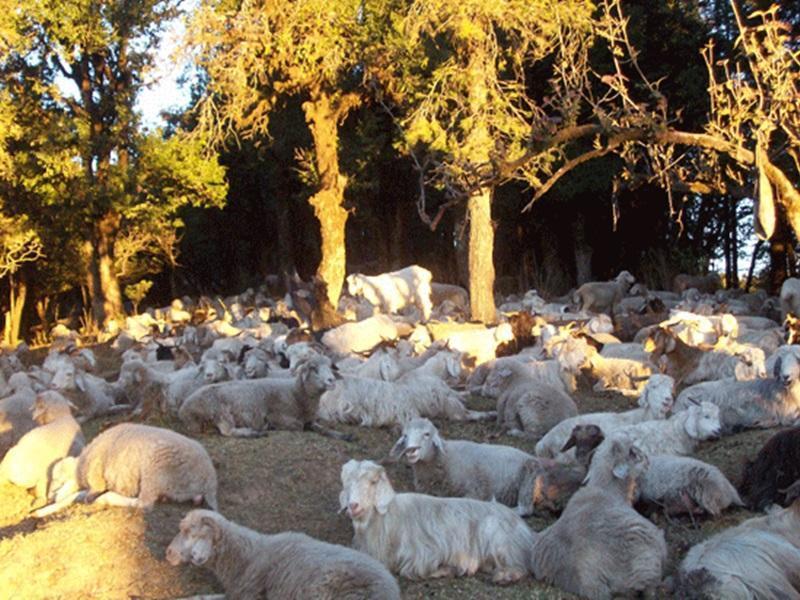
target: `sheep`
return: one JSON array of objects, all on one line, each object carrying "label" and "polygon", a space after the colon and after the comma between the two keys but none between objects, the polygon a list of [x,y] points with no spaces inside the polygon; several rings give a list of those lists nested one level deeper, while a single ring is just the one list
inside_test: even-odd
[{"label": "sheep", "polygon": [[65,360],[59,363],[50,385],[54,389],[66,395],[74,402],[81,416],[81,421],[85,421],[91,418],[131,410],[131,405],[117,402],[125,397],[118,388],[102,379],[78,369],[72,361]]},{"label": "sheep", "polygon": [[33,383],[27,374],[20,372],[12,375],[8,380],[8,384],[13,394],[0,400],[0,459],[29,431],[37,425],[32,416],[32,411],[36,397],[36,393],[33,388]]},{"label": "sheep", "polygon": [[459,331],[452,333],[445,338],[447,348],[464,354],[475,359],[476,366],[496,358],[496,350],[499,345],[514,340],[513,330],[509,323],[502,323],[492,328],[477,328]]},{"label": "sheep", "polygon": [[593,282],[585,283],[578,288],[573,296],[573,301],[581,312],[589,311],[613,315],[614,307],[627,293],[630,288],[635,282],[635,278],[627,271],[622,271],[614,280],[606,282]]},{"label": "sheep", "polygon": [[543,458],[533,458],[523,465],[522,477],[516,510],[521,516],[526,516],[545,510],[557,513],[561,512],[569,499],[580,486],[584,479],[595,448],[605,439],[599,426],[591,425],[575,425],[569,438],[561,449],[562,453],[575,447],[576,462],[565,463]]},{"label": "sheep", "polygon": [[690,385],[705,381],[728,378],[732,377],[740,381],[747,381],[766,377],[765,358],[764,352],[759,348],[735,344],[728,347],[718,347],[717,351],[703,352],[695,369],[686,375],[683,380],[683,384]]},{"label": "sheep", "polygon": [[501,584],[517,581],[525,577],[536,536],[513,511],[502,504],[465,498],[441,498],[414,493],[396,494],[383,468],[373,462],[350,460],[342,466],[341,477],[343,488],[340,494],[340,508],[351,518],[354,530],[353,547],[377,559],[394,572],[411,579],[472,575],[479,570],[492,572],[492,581]]},{"label": "sheep", "polygon": [[673,280],[673,291],[678,294],[682,294],[686,290],[693,288],[703,293],[713,293],[719,289],[721,285],[720,279],[718,274],[712,273],[705,275],[691,275],[682,273],[675,276]]},{"label": "sheep", "polygon": [[642,392],[646,382],[652,373],[652,368],[648,365],[635,360],[620,358],[606,358],[584,340],[580,338],[571,338],[557,351],[561,353],[574,348],[576,352],[582,352],[585,358],[582,368],[589,371],[590,375],[597,380],[593,388],[595,392],[615,391],[626,396],[639,396]]},{"label": "sheep", "polygon": [[393,382],[345,376],[333,388],[321,397],[318,415],[322,420],[378,427],[389,425],[403,425],[416,417],[443,418],[462,421],[484,420],[494,417],[496,413],[468,410],[459,395],[438,378],[427,376],[404,382]]},{"label": "sheep", "polygon": [[52,503],[32,513],[38,518],[54,514],[80,498],[92,497],[95,504],[127,507],[150,510],[160,498],[178,502],[191,501],[198,505],[204,500],[212,509],[217,510],[217,475],[208,453],[200,443],[168,429],[133,423],[122,423],[103,431],[76,456],[70,456],[53,465],[48,488],[48,500]]},{"label": "sheep", "polygon": [[663,508],[666,514],[672,514],[704,512],[716,517],[729,506],[744,506],[736,489],[717,467],[693,458],[667,455],[654,455],[649,457],[650,464],[640,483],[640,502],[657,505]]},{"label": "sheep", "polygon": [[512,369],[513,376],[507,378],[507,383],[497,402],[497,420],[499,427],[509,435],[526,437],[536,442],[553,427],[563,420],[578,415],[577,407],[571,397],[560,389],[526,376],[521,369],[516,371]]},{"label": "sheep", "polygon": [[720,410],[718,406],[709,402],[703,402],[692,406],[687,410],[672,415],[669,419],[648,421],[621,427],[606,434],[605,446],[617,439],[625,437],[633,439],[640,450],[650,455],[664,454],[677,455],[687,455],[693,453],[698,442],[704,440],[718,437],[721,433]]},{"label": "sheep", "polygon": [[419,266],[413,265],[402,269],[374,276],[369,276],[361,274],[351,274],[346,277],[347,288],[350,295],[356,297],[363,297],[372,304],[388,314],[397,312],[409,305],[415,305],[422,313],[423,321],[429,320],[432,308],[431,295],[431,285],[432,275],[430,271]]},{"label": "sheep", "polygon": [[437,306],[446,301],[450,302],[458,309],[462,311],[468,311],[469,307],[469,295],[466,289],[460,286],[456,285],[431,282],[431,302],[433,306]]},{"label": "sheep", "polygon": [[415,491],[443,496],[469,497],[481,500],[495,500],[508,506],[517,506],[522,465],[531,458],[529,454],[513,447],[479,443],[463,440],[443,440],[434,424],[426,418],[417,418],[410,421],[403,427],[402,434],[390,451],[390,457],[397,459],[402,457],[412,467]]},{"label": "sheep", "polygon": [[180,407],[177,417],[193,431],[201,429],[204,424],[212,424],[223,436],[252,437],[264,435],[267,425],[276,429],[296,430],[313,429],[319,433],[340,439],[350,439],[348,436],[326,429],[317,423],[316,416],[320,398],[325,390],[332,389],[335,378],[329,358],[319,355],[308,360],[297,367],[295,379],[277,379],[269,378],[223,382],[202,387],[191,394]]},{"label": "sheep", "polygon": [[327,600],[371,598],[377,600],[401,600],[400,589],[395,579],[380,562],[364,554],[343,546],[322,542],[301,533],[285,532],[272,535],[262,534],[227,520],[218,513],[195,508],[181,520],[179,533],[173,538],[166,551],[166,559],[173,566],[187,563],[208,568],[213,572],[230,598],[303,598]]},{"label": "sheep", "polygon": [[800,569],[800,502],[795,501],[789,508],[775,510],[768,515],[749,519],[735,527],[727,529],[692,547],[680,565],[674,583],[674,597],[690,599],[710,598],[729,600],[767,599],[778,598],[795,599],[799,597],[797,589],[797,575]]},{"label": "sheep", "polygon": [[647,456],[629,440],[615,440],[605,447],[607,440],[595,452],[584,486],[574,494],[556,523],[541,532],[532,552],[531,569],[535,577],[557,586],[567,592],[594,599],[610,598],[614,595],[635,592],[653,592],[660,582],[667,555],[667,549],[663,532],[632,509],[631,504],[636,483],[648,466]]},{"label": "sheep", "polygon": [[322,344],[335,353],[341,355],[347,355],[353,353],[365,353],[371,351],[382,342],[395,340],[412,332],[412,327],[406,323],[396,322],[386,315],[379,314],[362,321],[346,323],[325,332],[321,338]]},{"label": "sheep", "polygon": [[536,444],[535,452],[538,457],[555,458],[569,438],[574,427],[578,425],[594,424],[600,427],[606,436],[616,429],[629,425],[654,420],[664,420],[672,407],[673,403],[674,380],[670,377],[665,375],[656,374],[651,377],[638,400],[639,408],[619,413],[612,412],[598,413],[587,413],[566,419],[555,426]]},{"label": "sheep", "polygon": [[787,278],[783,283],[780,290],[779,299],[782,319],[786,319],[789,314],[795,317],[800,316],[800,279],[796,278]]},{"label": "sheep", "polygon": [[800,478],[800,427],[796,426],[775,434],[763,445],[754,459],[746,461],[739,487],[739,491],[751,510],[763,510],[775,503],[783,506],[787,506],[787,488]]},{"label": "sheep", "polygon": [[675,405],[675,411],[683,410],[692,404],[702,401],[716,404],[720,409],[723,432],[727,434],[739,429],[755,427],[767,428],[779,425],[792,425],[800,416],[800,361],[794,353],[789,353],[775,361],[772,378],[743,381],[729,379],[700,383],[684,389],[677,398]]},{"label": "sheep", "polygon": [[39,426],[29,431],[8,451],[0,464],[0,480],[7,480],[18,486],[34,490],[37,499],[46,498],[48,473],[53,463],[67,456],[75,456],[83,449],[85,441],[79,424],[72,415],[71,410],[74,406],[57,391],[44,391],[37,396],[32,409],[33,418]]},{"label": "sheep", "polygon": [[266,351],[258,347],[248,349],[243,352],[243,358],[242,363],[243,373],[246,378],[251,379],[266,377],[269,371],[269,357]]},{"label": "sheep", "polygon": [[467,388],[470,392],[493,398],[498,398],[507,385],[506,380],[514,376],[526,376],[561,390],[566,394],[574,393],[577,387],[577,382],[576,378],[580,371],[580,364],[576,361],[569,362],[575,355],[561,354],[557,360],[531,361],[525,361],[524,357],[514,356],[500,358],[481,365],[473,371],[467,383]]}]

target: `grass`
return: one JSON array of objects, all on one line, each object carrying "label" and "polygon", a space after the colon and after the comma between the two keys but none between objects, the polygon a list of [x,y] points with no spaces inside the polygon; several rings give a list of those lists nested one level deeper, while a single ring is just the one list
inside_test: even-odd
[{"label": "grass", "polygon": [[[164,559],[164,552],[189,505],[160,504],[148,514],[127,509],[79,505],[39,522],[28,517],[32,498],[25,492],[8,484],[0,484],[0,599],[79,598],[117,599],[124,598],[162,599],[222,591],[211,574],[191,566],[171,567]],[[265,533],[296,530],[330,542],[350,544],[352,533],[349,518],[338,513],[339,474],[341,465],[351,458],[383,459],[397,438],[397,431],[340,426],[341,430],[354,433],[358,439],[352,443],[339,442],[313,433],[275,432],[261,439],[230,439],[215,435],[197,436],[210,453],[219,474],[219,505],[225,517]],[[400,581],[406,599],[558,599],[571,597],[553,588],[531,580],[504,588],[493,586],[486,575],[453,580]],[[689,519],[654,516],[654,522],[665,530],[670,552],[668,575],[691,546],[715,533],[754,515],[745,510],[735,508],[716,520],[700,519],[695,527]],[[752,456],[775,431],[749,431],[701,446],[697,457],[718,466],[735,483],[739,478],[743,458]],[[576,398],[582,412],[630,409],[631,401],[612,394],[598,395],[583,390]],[[444,437],[486,440],[492,432],[492,423],[439,423]],[[398,491],[411,490],[410,470],[402,465],[389,465],[389,475]],[[98,350],[100,372],[110,377],[118,365],[110,351],[101,346]],[[98,419],[83,426],[88,440],[116,420]],[[504,436],[495,441],[532,451],[531,443]],[[555,517],[527,519],[532,528],[538,531],[555,521]],[[151,425],[168,426],[186,434],[176,421],[150,420]],[[485,401],[475,403],[474,408],[489,408]]]}]

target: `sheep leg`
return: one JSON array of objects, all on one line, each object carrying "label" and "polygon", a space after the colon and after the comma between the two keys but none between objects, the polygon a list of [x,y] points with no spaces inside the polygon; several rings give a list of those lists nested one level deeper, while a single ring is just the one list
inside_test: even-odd
[{"label": "sheep leg", "polygon": [[107,491],[95,499],[94,504],[134,508],[149,508],[153,505],[145,502],[138,498],[127,497],[112,491]]},{"label": "sheep leg", "polygon": [[492,579],[493,583],[500,585],[510,584],[518,581],[523,578],[526,574],[524,571],[510,568],[504,569],[496,569],[493,574]]},{"label": "sheep leg", "polygon": [[304,427],[324,436],[343,441],[350,442],[354,441],[355,437],[351,434],[342,433],[332,429],[327,428],[317,422],[312,422]]},{"label": "sheep leg", "polygon": [[33,518],[42,518],[59,512],[69,505],[76,502],[82,501],[86,498],[87,492],[85,491],[78,491],[57,502],[43,507],[30,513]]},{"label": "sheep leg", "polygon": [[497,418],[497,411],[479,411],[467,410],[465,420],[468,421],[486,421],[493,420]]},{"label": "sheep leg", "polygon": [[267,432],[266,429],[258,430],[246,427],[234,427],[224,421],[219,423],[217,427],[221,435],[227,437],[231,437],[254,438],[267,436]]}]

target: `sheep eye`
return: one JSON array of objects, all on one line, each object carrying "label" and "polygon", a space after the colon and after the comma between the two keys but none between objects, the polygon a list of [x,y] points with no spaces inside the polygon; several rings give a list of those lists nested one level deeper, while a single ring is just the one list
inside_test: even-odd
[{"label": "sheep eye", "polygon": [[430,432],[426,432],[424,435],[425,438],[430,438],[431,436]]}]

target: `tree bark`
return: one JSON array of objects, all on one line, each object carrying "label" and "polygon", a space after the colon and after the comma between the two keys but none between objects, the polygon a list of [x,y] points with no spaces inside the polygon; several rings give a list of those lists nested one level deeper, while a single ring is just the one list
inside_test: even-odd
[{"label": "tree bark", "polygon": [[99,220],[95,228],[91,249],[91,255],[90,276],[91,280],[90,291],[92,298],[93,314],[98,326],[103,326],[107,319],[119,317],[124,314],[120,285],[114,265],[114,241],[119,228],[119,217],[111,210]]},{"label": "tree bark", "polygon": [[578,212],[574,220],[574,234],[576,271],[577,285],[581,285],[592,280],[591,266],[592,256],[592,249],[586,239],[586,224],[584,215]]},{"label": "tree bark", "polygon": [[344,190],[348,179],[339,172],[338,145],[338,125],[339,115],[332,105],[331,98],[324,94],[318,94],[302,105],[314,141],[316,166],[321,188],[308,200],[320,224],[321,242],[321,260],[317,270],[317,276],[327,285],[327,295],[332,307],[337,306],[346,271],[345,228],[348,214],[343,206]]},{"label": "tree bark", "polygon": [[11,347],[16,347],[20,340],[20,334],[22,314],[25,304],[27,292],[27,286],[24,279],[9,275],[9,310],[5,312],[5,319],[3,337],[4,345]]},{"label": "tree bark", "polygon": [[493,291],[495,275],[493,260],[494,232],[491,217],[491,192],[487,190],[479,190],[471,195],[468,200],[469,234],[469,245],[468,256],[471,315],[472,319],[486,323],[492,323],[496,321],[496,311]]}]

